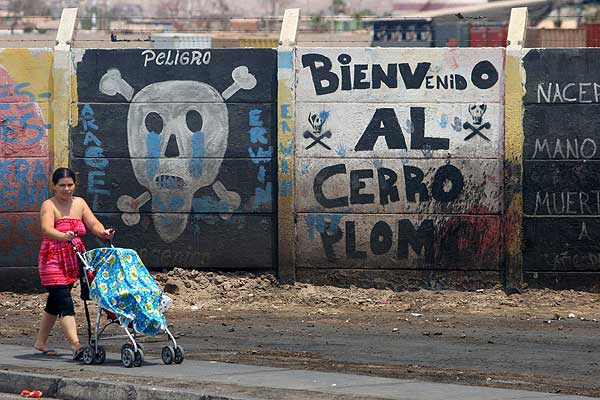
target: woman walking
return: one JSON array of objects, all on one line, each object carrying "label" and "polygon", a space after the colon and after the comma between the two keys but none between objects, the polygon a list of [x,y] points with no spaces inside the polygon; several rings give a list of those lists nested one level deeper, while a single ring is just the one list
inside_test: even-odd
[{"label": "woman walking", "polygon": [[46,355],[57,355],[57,352],[48,346],[49,335],[57,319],[60,318],[61,325],[65,336],[70,343],[74,361],[81,358],[84,346],[79,343],[73,300],[71,294],[71,289],[79,277],[79,262],[69,242],[73,243],[82,253],[86,250],[81,239],[86,233],[86,228],[95,235],[106,240],[112,239],[114,231],[106,228],[95,216],[84,199],[74,196],[76,185],[76,176],[70,168],[57,168],[52,175],[55,195],[42,203],[40,213],[41,227],[43,238],[38,259],[38,267],[42,285],[46,288],[49,294],[42,318],[34,348]]}]

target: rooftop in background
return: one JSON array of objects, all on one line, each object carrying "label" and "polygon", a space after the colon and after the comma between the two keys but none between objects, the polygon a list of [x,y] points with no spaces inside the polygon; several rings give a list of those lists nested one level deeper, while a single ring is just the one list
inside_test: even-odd
[{"label": "rooftop in background", "polygon": [[[332,0],[200,0],[44,0],[52,11],[52,16],[60,16],[61,8],[72,7],[77,7],[84,13],[95,7],[97,11],[97,17],[111,13],[113,17],[200,17],[211,16],[248,17],[281,16],[287,8],[299,8],[302,15],[336,15],[340,14],[351,15],[359,14],[363,15],[384,16],[389,15],[402,16],[409,13],[475,5],[484,5],[488,3],[494,3],[498,0],[391,0],[387,1],[375,0],[346,0],[333,6]],[[0,0],[0,10],[6,10],[9,0]],[[562,0],[547,0],[546,3],[562,3]]]},{"label": "rooftop in background", "polygon": [[[394,31],[412,29],[403,22],[409,19],[427,19],[437,25],[437,38],[441,37],[440,26],[445,23],[462,31],[487,25],[506,28],[512,7],[528,7],[531,26],[547,28],[583,28],[582,23],[600,19],[599,7],[591,5],[584,7],[573,6],[571,0],[557,0],[552,3],[546,0],[521,0],[493,1],[467,6],[467,2],[479,0],[450,0],[461,1],[464,6],[458,8],[438,9],[413,13],[408,16],[340,15],[331,16],[302,14],[298,34],[298,44],[302,46],[326,46],[345,47],[378,45],[372,41],[374,23],[383,23],[385,29]],[[238,17],[219,15],[197,17],[189,16],[171,18],[167,17],[140,17],[136,15],[124,18],[97,17],[95,29],[89,29],[91,19],[84,9],[80,11],[73,47],[93,47],[104,48],[137,47],[148,48],[157,47],[158,34],[181,36],[177,40],[165,39],[178,42],[176,48],[182,48],[187,41],[192,46],[200,46],[205,41],[200,36],[210,37],[211,47],[276,47],[282,20],[282,16]],[[59,19],[45,16],[0,19],[0,47],[53,47]],[[371,4],[370,0],[357,1],[347,0],[347,4]],[[111,0],[94,0],[99,4],[111,5]],[[446,0],[430,0],[428,4],[440,4]],[[470,46],[471,40],[466,33],[463,42]],[[434,46],[444,46],[446,42],[434,40]],[[127,0],[118,7],[127,7]],[[551,5],[558,5],[563,7],[553,9]],[[289,0],[284,3],[294,4],[294,0]],[[412,0],[415,5],[423,0]],[[315,5],[309,0],[306,5]],[[400,28],[391,26],[398,23]],[[16,34],[10,35],[11,30]]]},{"label": "rooftop in background", "polygon": [[480,19],[494,21],[508,21],[510,14],[512,8],[521,7],[527,7],[530,23],[535,24],[550,13],[553,8],[561,6],[563,4],[571,4],[573,0],[557,0],[553,1],[543,0],[502,0],[482,4],[454,7],[409,14],[407,16],[423,18],[435,18],[438,20],[456,20],[456,18],[475,19]]},{"label": "rooftop in background", "polygon": [[405,16],[410,13],[424,12],[434,10],[441,10],[451,8],[462,8],[472,6],[487,5],[489,0],[404,0],[402,1],[393,1],[392,11],[393,9],[393,15],[398,15]]}]

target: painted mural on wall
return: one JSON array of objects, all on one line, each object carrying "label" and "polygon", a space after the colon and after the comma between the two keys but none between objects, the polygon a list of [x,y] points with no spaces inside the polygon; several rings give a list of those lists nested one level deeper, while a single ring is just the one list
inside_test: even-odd
[{"label": "painted mural on wall", "polygon": [[[524,214],[523,225],[524,240],[523,259],[525,276],[531,282],[538,282],[548,275],[567,272],[600,273],[600,137],[597,128],[600,117],[600,66],[598,59],[600,52],[596,49],[532,49],[522,58],[526,76],[526,94],[524,98],[523,203]],[[564,273],[560,278],[553,276],[552,280],[569,280]],[[570,68],[566,71],[564,66],[568,59]]]},{"label": "painted mural on wall", "polygon": [[41,239],[39,225],[39,209],[43,201],[49,197],[48,181],[49,163],[48,132],[52,128],[49,103],[51,99],[51,77],[52,51],[47,49],[33,50],[25,49],[0,50],[0,242],[0,266],[29,266],[37,264],[37,255]]},{"label": "painted mural on wall", "polygon": [[274,50],[212,50],[90,50],[76,54],[78,85],[78,125],[73,127],[71,136],[73,164],[81,173],[88,200],[97,212],[103,213],[119,232],[124,246],[137,248],[150,266],[199,266],[220,268],[273,267],[274,239],[273,198],[276,179],[273,150],[275,139],[276,59]]},{"label": "painted mural on wall", "polygon": [[342,269],[354,268],[378,270],[387,269],[470,269],[499,271],[500,231],[500,215],[502,208],[503,106],[503,49],[343,49],[299,48],[296,55],[296,185],[297,193],[295,207],[297,215],[297,266],[302,269]]}]

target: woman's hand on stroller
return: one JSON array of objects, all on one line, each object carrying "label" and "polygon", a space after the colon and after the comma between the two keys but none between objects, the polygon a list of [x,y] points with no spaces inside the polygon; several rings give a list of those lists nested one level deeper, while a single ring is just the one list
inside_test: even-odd
[{"label": "woman's hand on stroller", "polygon": [[78,235],[77,234],[77,233],[69,230],[69,231],[63,233],[63,241],[68,242],[69,242]]},{"label": "woman's hand on stroller", "polygon": [[112,240],[114,236],[115,232],[115,230],[111,228],[109,229],[105,229],[102,234],[102,238],[106,239],[107,240]]}]

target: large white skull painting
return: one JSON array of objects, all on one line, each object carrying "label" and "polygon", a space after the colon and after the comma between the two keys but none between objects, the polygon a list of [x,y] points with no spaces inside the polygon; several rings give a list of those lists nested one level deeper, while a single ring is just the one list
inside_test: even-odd
[{"label": "large white skull painting", "polygon": [[127,124],[128,146],[134,173],[139,183],[149,190],[136,198],[126,195],[119,197],[117,207],[124,212],[122,219],[128,225],[138,224],[140,217],[138,211],[141,206],[151,199],[154,224],[159,235],[167,242],[177,239],[186,228],[195,193],[198,189],[212,185],[214,192],[231,212],[240,206],[240,194],[228,191],[222,183],[216,180],[227,146],[229,126],[227,108],[224,101],[240,89],[251,89],[257,84],[255,79],[244,66],[235,69],[232,74],[234,83],[224,91],[222,97],[210,84],[194,81],[167,81],[151,84],[143,88],[133,98],[133,90],[116,69],[109,70],[100,80],[100,91],[108,95],[120,94],[131,102]]}]

